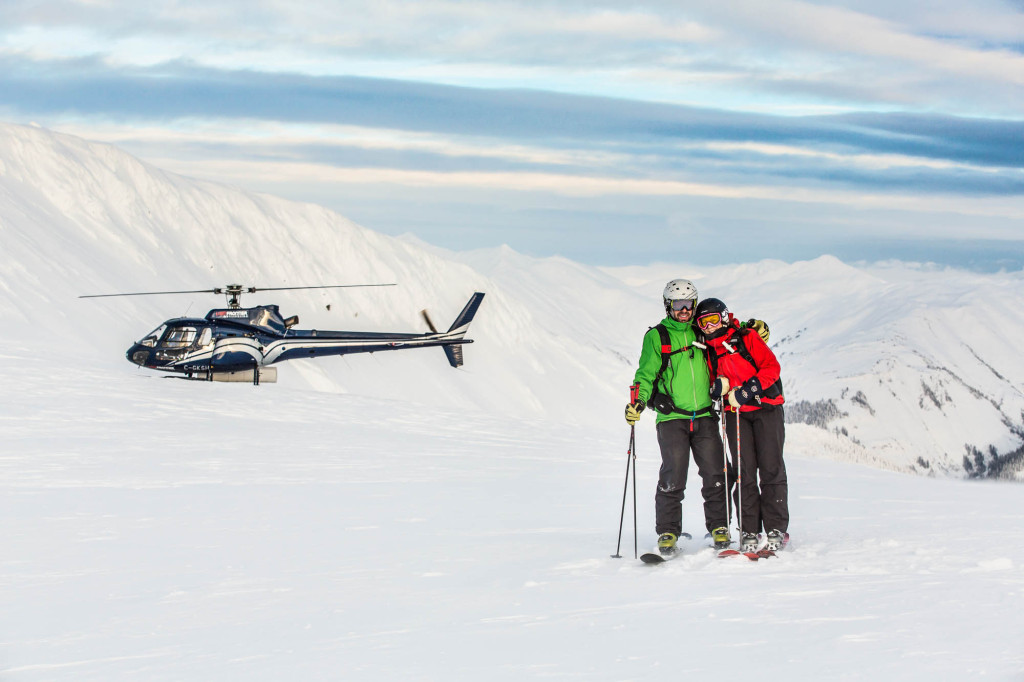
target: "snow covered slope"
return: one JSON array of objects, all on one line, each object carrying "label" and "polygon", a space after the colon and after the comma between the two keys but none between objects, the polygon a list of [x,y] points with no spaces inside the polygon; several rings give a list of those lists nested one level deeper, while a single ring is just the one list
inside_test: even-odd
[{"label": "snow covered slope", "polygon": [[541,411],[570,420],[586,420],[603,405],[617,403],[615,383],[591,373],[606,357],[600,347],[569,348],[534,318],[530,307],[466,266],[405,242],[373,232],[324,209],[183,178],[154,168],[109,146],[37,129],[0,125],[0,288],[0,314],[8,321],[4,338],[30,352],[58,354],[84,363],[107,357],[121,373],[138,371],[123,359],[127,346],[166,319],[225,305],[221,299],[201,295],[166,297],[76,300],[82,294],[212,288],[230,283],[268,287],[395,282],[398,287],[317,292],[280,292],[269,298],[250,296],[243,304],[278,302],[286,315],[298,314],[304,328],[425,332],[419,310],[428,307],[437,325],[447,327],[474,291],[487,292],[483,308],[469,331],[476,344],[466,347],[466,368],[453,372],[439,349],[319,360],[282,365],[280,381],[327,391],[360,393],[429,403],[440,399],[453,405],[500,414],[536,414]]},{"label": "snow covered slope", "polygon": [[[614,559],[627,439],[623,425],[572,426],[428,406],[412,411],[409,403],[275,385],[268,390],[232,385],[153,381],[84,366],[58,382],[48,379],[49,359],[35,356],[5,367],[0,400],[0,678],[6,682],[401,681],[647,680],[868,680],[1019,680],[1023,672],[1024,517],[1018,484],[930,479],[819,459],[820,450],[843,446],[827,433],[806,425],[792,425],[788,452],[793,548],[775,560],[720,560],[697,540],[673,563],[653,568],[633,559],[632,520],[627,512],[621,559]],[[653,496],[660,459],[652,435],[637,433],[640,551],[654,545]],[[692,482],[684,506],[684,528],[699,538],[704,529],[698,488]]]},{"label": "snow covered slope", "polygon": [[661,318],[660,290],[667,278],[690,277],[704,294],[722,297],[739,316],[768,319],[783,367],[790,419],[813,424],[840,435],[849,446],[821,453],[903,470],[957,475],[1001,472],[1019,475],[1024,425],[1024,371],[1011,341],[1020,335],[1021,274],[986,275],[905,266],[854,268],[829,257],[793,264],[773,262],[714,268],[683,264],[601,270],[558,258],[534,259],[505,248],[459,254],[375,233],[325,209],[184,178],[148,165],[112,147],[32,127],[0,125],[0,313],[7,322],[2,334],[11,354],[46,354],[57,374],[71,367],[103,365],[108,372],[140,374],[122,356],[129,344],[165,319],[222,305],[220,299],[198,296],[78,300],[78,294],[208,288],[235,282],[263,286],[398,282],[398,287],[251,296],[245,303],[278,302],[286,315],[299,314],[303,326],[325,329],[423,331],[419,310],[427,307],[438,325],[447,325],[474,290],[488,295],[471,331],[464,369],[454,372],[436,349],[292,362],[280,367],[282,385],[426,404],[438,401],[463,410],[591,425],[619,420],[644,330]]}]

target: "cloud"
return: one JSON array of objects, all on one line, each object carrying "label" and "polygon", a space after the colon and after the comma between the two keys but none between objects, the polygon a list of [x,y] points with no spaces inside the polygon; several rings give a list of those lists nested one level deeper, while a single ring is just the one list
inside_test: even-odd
[{"label": "cloud", "polygon": [[334,76],[348,74],[474,86],[541,89],[710,105],[733,102],[744,108],[835,106],[851,109],[871,105],[893,105],[983,115],[1012,115],[1024,109],[1021,87],[1024,71],[1019,38],[1024,32],[1021,14],[1000,1],[982,0],[959,9],[950,2],[810,2],[798,0],[628,4],[606,0],[582,3],[571,0],[460,2],[453,0],[380,0],[371,4],[349,0],[312,0],[299,7],[270,0],[212,0],[202,3],[147,4],[117,1],[85,3],[66,0],[9,0],[0,6],[0,41],[11,53],[51,58],[104,54],[109,63],[129,67],[185,59],[210,68]]},{"label": "cloud", "polygon": [[217,70],[179,63],[144,69],[105,68],[96,59],[42,63],[0,58],[0,86],[7,95],[8,106],[17,111],[51,113],[70,112],[115,118],[169,121],[185,117],[234,118],[349,125],[543,143],[551,146],[583,144],[600,149],[624,144],[657,146],[674,143],[710,140],[798,145],[876,154],[898,154],[928,159],[1019,168],[1024,162],[1024,121],[957,118],[943,115],[873,113],[806,117],[787,117],[535,91],[478,89],[412,82],[350,77],[326,77]]},{"label": "cloud", "polygon": [[871,113],[792,117],[531,91],[490,90],[378,79],[225,71],[178,63],[149,68],[112,68],[96,58],[42,63],[8,58],[0,61],[0,86],[25,115],[75,115],[90,121],[110,119],[129,132],[137,126],[182,127],[193,132],[177,136],[140,132],[119,136],[126,148],[184,173],[273,190],[275,186],[320,183],[432,187],[470,192],[541,193],[573,197],[704,197],[713,199],[799,202],[856,209],[870,207],[904,211],[950,210],[965,215],[1022,219],[1024,122],[970,119],[939,115]]}]

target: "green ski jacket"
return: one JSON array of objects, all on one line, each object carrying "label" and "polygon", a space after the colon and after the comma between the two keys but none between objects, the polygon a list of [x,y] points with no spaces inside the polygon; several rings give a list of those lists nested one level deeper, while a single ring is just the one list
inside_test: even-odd
[{"label": "green ski jacket", "polygon": [[[693,327],[689,322],[681,323],[667,316],[661,323],[667,328],[672,351],[687,348],[670,356],[669,363],[660,380],[659,391],[670,396],[678,409],[686,413],[657,414],[657,422],[673,419],[691,419],[695,416],[707,416],[711,407],[709,370],[703,349],[692,345],[697,338]],[[633,381],[639,385],[639,396],[647,403],[653,391],[653,382],[662,364],[661,340],[657,329],[652,327],[644,337],[638,368]]]}]

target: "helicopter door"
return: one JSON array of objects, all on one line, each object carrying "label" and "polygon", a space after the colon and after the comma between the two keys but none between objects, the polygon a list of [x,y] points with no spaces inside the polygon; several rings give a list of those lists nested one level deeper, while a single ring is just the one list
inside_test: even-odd
[{"label": "helicopter door", "polygon": [[202,329],[199,336],[196,346],[199,348],[204,348],[212,343],[212,328],[207,326]]}]

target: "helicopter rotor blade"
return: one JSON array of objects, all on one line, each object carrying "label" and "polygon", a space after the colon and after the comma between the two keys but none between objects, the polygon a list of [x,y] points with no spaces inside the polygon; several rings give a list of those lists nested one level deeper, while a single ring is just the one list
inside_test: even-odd
[{"label": "helicopter rotor blade", "polygon": [[77,297],[80,298],[119,297],[120,296],[144,296],[153,295],[176,294],[199,293],[222,293],[216,289],[205,289],[203,290],[171,291],[151,292],[143,292],[121,293],[93,295],[84,295]]},{"label": "helicopter rotor blade", "polygon": [[365,287],[398,286],[394,283],[385,283],[383,284],[361,284],[291,287],[269,287],[265,288],[249,287],[243,287],[236,285],[229,285],[225,287],[218,287],[213,289],[193,290],[146,292],[138,292],[90,295],[82,295],[77,298],[96,298],[105,297],[138,296],[199,293],[220,294],[233,293],[234,288],[240,293],[254,293],[260,291],[273,291],[319,289]]},{"label": "helicopter rotor blade", "polygon": [[383,283],[381,284],[360,284],[338,285],[312,286],[290,287],[256,288],[255,287],[247,289],[251,293],[262,291],[304,290],[309,289],[325,289],[342,288],[367,287],[398,286],[394,283]]}]

